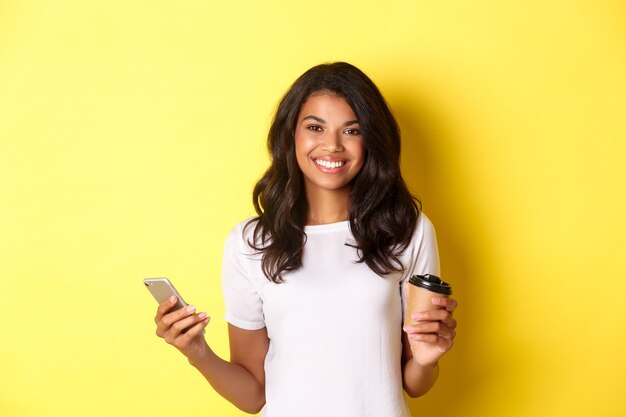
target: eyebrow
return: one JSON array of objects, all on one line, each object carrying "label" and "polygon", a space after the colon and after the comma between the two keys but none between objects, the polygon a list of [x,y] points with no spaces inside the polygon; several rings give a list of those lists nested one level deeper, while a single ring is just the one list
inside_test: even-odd
[{"label": "eyebrow", "polygon": [[[319,123],[325,124],[326,122],[325,120],[319,117],[313,115],[309,115],[305,117],[301,120],[304,121],[310,119],[317,121]],[[354,119],[356,120],[346,121],[348,122],[344,123],[344,126],[348,126],[353,124],[357,124],[359,123],[358,120]]]}]

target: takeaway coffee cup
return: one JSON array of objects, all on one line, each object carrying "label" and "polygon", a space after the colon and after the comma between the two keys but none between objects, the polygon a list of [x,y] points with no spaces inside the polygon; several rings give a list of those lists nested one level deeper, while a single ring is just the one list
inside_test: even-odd
[{"label": "takeaway coffee cup", "polygon": [[432,297],[449,297],[452,293],[451,286],[446,282],[434,275],[427,274],[425,275],[413,275],[408,281],[406,289],[407,293],[407,301],[405,316],[404,325],[413,325],[418,322],[410,317],[416,313],[429,310],[442,309],[443,307],[432,304]]}]

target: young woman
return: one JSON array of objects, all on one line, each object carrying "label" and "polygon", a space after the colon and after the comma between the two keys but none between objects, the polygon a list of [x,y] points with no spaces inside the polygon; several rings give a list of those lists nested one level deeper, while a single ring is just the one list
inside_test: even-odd
[{"label": "young woman", "polygon": [[[336,416],[347,417],[384,417],[409,416],[402,389],[414,398],[430,390],[438,375],[438,360],[453,345],[456,323],[452,316],[457,301],[434,296],[432,310],[403,312],[405,283],[412,274],[440,274],[434,230],[429,220],[420,212],[419,202],[410,194],[399,170],[400,138],[398,126],[377,87],[363,72],[346,62],[314,66],[294,82],[281,101],[267,137],[272,163],[254,189],[253,200],[258,216],[235,227],[226,240],[223,264],[223,290],[229,327],[230,361],[219,358],[210,348],[201,333],[209,320],[205,313],[196,314],[194,307],[172,311],[175,298],[160,304],[156,317],[157,334],[179,349],[221,395],[242,410],[268,417]],[[413,315],[421,324],[402,328],[403,314]]]}]

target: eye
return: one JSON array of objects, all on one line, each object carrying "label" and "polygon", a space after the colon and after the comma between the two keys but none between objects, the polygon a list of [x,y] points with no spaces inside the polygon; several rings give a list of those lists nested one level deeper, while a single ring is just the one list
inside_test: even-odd
[{"label": "eye", "polygon": [[322,128],[318,125],[310,125],[306,126],[306,129],[317,132],[321,132],[322,130]]},{"label": "eye", "polygon": [[352,136],[360,135],[361,133],[360,129],[356,128],[351,128],[347,129],[343,132],[349,135],[354,135]]}]

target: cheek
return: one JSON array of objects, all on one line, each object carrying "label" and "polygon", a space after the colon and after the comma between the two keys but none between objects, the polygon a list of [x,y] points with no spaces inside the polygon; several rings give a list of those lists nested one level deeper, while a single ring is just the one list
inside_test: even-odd
[{"label": "cheek", "polygon": [[308,155],[310,151],[310,144],[307,139],[300,136],[295,136],[295,149],[296,159],[301,169],[303,169],[308,160]]},{"label": "cheek", "polygon": [[355,143],[353,148],[351,149],[353,157],[358,161],[358,163],[356,167],[358,172],[359,171],[360,171],[364,164],[366,157],[366,152],[363,139],[358,142],[359,143]]},{"label": "cheek", "polygon": [[365,159],[365,155],[366,153],[363,139],[361,139],[351,144],[350,151],[354,158],[362,161]]},{"label": "cheek", "polygon": [[306,154],[310,153],[315,147],[315,141],[312,139],[304,135],[296,135],[295,140],[295,150],[298,157],[302,156],[306,156]]}]

